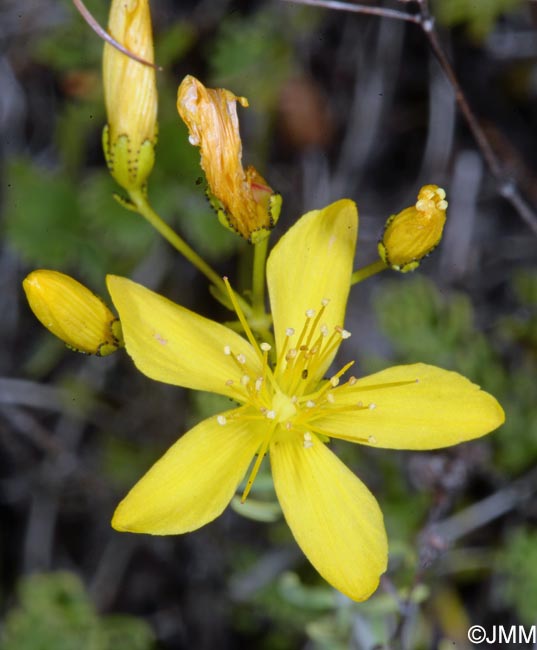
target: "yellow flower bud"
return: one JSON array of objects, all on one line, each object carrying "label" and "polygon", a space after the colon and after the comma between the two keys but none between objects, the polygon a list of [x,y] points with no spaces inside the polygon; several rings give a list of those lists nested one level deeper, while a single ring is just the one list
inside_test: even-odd
[{"label": "yellow flower bud", "polygon": [[[103,82],[108,124],[103,131],[103,147],[108,167],[115,180],[126,190],[143,188],[154,164],[154,149],[157,137],[157,97],[155,69],[130,58],[107,43],[104,45],[103,66]],[[151,20],[148,0],[112,0],[108,29],[112,37],[131,52],[152,63],[154,59]]]},{"label": "yellow flower bud", "polygon": [[120,323],[104,302],[83,285],[69,276],[53,270],[36,270],[29,274],[22,282],[30,308],[41,323],[52,333],[66,343],[70,348],[83,353],[105,356],[114,352],[123,345]]},{"label": "yellow flower bud", "polygon": [[448,203],[445,199],[446,195],[444,190],[435,185],[426,185],[421,188],[418,195],[416,204],[405,209],[387,220],[382,238],[378,245],[378,251],[381,258],[388,267],[404,273],[416,269],[423,258],[433,251],[440,241],[442,237]]},{"label": "yellow flower bud", "polygon": [[178,88],[177,107],[179,114],[189,129],[189,140],[191,144],[200,147],[201,165],[205,173],[209,187],[208,196],[223,225],[239,234],[252,243],[259,241],[268,235],[278,219],[281,207],[281,196],[274,191],[251,165],[244,171],[242,164],[242,145],[239,130],[236,102],[245,107],[249,106],[246,98],[236,96],[227,89],[208,89],[193,76],[186,76]]}]

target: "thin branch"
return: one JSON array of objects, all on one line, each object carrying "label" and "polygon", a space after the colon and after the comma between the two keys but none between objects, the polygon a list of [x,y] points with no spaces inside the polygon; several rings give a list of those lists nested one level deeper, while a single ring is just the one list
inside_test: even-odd
[{"label": "thin branch", "polygon": [[119,43],[105,30],[99,24],[84,4],[82,0],[72,0],[75,7],[86,22],[97,35],[103,40],[116,49],[130,58],[142,64],[160,71],[163,71],[162,67],[146,60],[132,52]]},{"label": "thin branch", "polygon": [[424,33],[434,54],[454,91],[456,102],[465,120],[490,171],[498,183],[498,193],[509,202],[520,216],[533,231],[537,234],[537,213],[522,195],[515,181],[507,177],[500,160],[494,151],[474,112],[468,102],[452,66],[440,42],[435,26],[435,21],[429,10],[428,0],[396,0],[405,4],[414,2],[420,10],[416,13],[408,13],[396,10],[348,3],[340,0],[284,0],[282,1],[337,10],[395,19],[418,24]]},{"label": "thin branch", "polygon": [[396,19],[420,24],[420,17],[416,14],[411,14],[396,10],[365,5],[353,4],[349,4],[345,2],[337,0],[282,0],[288,2],[295,4],[299,4],[337,10],[364,14]]}]

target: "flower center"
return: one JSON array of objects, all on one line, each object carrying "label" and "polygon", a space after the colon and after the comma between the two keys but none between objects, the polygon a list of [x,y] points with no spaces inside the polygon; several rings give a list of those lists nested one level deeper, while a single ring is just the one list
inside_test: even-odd
[{"label": "flower center", "polygon": [[[234,389],[237,401],[241,404],[229,417],[251,420],[253,426],[263,425],[264,437],[241,500],[246,499],[264,456],[274,437],[300,437],[305,449],[309,449],[321,440],[326,441],[327,437],[315,427],[315,420],[326,414],[326,410],[334,407],[335,398],[331,391],[340,383],[340,378],[355,362],[350,362],[328,379],[322,380],[322,375],[330,363],[342,340],[349,338],[351,334],[338,325],[330,332],[327,325],[323,323],[323,315],[329,303],[327,299],[323,300],[318,311],[311,309],[306,310],[303,327],[297,334],[293,328],[286,328],[286,336],[276,359],[271,363],[268,359],[273,347],[265,342],[260,344],[256,341],[229,285],[228,291],[240,321],[249,340],[262,363],[262,373],[249,367],[245,356],[241,354],[236,355],[229,346],[224,346],[224,354],[231,356],[240,371],[240,381],[229,379],[226,384]],[[226,417],[217,420],[222,426],[228,422]],[[351,377],[349,383],[357,381]]]}]

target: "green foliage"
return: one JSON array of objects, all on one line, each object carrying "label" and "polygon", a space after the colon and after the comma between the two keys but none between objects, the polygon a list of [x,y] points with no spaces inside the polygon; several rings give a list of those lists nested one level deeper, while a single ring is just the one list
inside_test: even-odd
[{"label": "green foliage", "polygon": [[511,535],[501,552],[499,560],[500,569],[504,574],[504,581],[501,592],[504,603],[514,607],[522,623],[529,626],[535,623],[535,603],[537,603],[537,532],[521,528]]},{"label": "green foliage", "polygon": [[120,647],[132,650],[149,650],[154,647],[152,630],[142,620],[127,616],[98,617],[88,595],[79,579],[75,574],[67,572],[58,572],[49,574],[37,574],[21,579],[18,589],[19,605],[8,612],[5,621],[2,642],[2,650],[115,650]]},{"label": "green foliage", "polygon": [[[74,69],[98,69],[101,63],[103,43],[87,25],[70,0],[61,0],[62,9],[69,17],[54,29],[34,41],[30,38],[28,42],[32,48],[34,58],[41,63],[57,71],[68,71]],[[106,25],[107,18],[105,4],[96,0],[87,0],[85,4],[97,21],[101,24]]]},{"label": "green foliage", "polygon": [[223,21],[216,39],[211,57],[212,81],[215,85],[228,88],[237,94],[245,94],[254,109],[264,113],[274,107],[283,82],[290,75],[292,58],[289,43],[285,40],[278,14],[273,11],[260,11],[245,18],[231,17]]},{"label": "green foliage", "polygon": [[140,217],[119,207],[112,197],[115,185],[104,170],[89,176],[80,186],[75,186],[64,174],[46,170],[24,159],[19,159],[8,166],[8,188],[6,218],[7,233],[12,244],[29,266],[55,269],[67,271],[71,268],[80,268],[82,281],[85,276],[99,288],[103,286],[103,279],[106,272],[127,272],[145,252],[154,238],[152,231]]},{"label": "green foliage", "polygon": [[[473,308],[467,296],[458,292],[442,293],[428,280],[420,275],[405,282],[386,283],[377,296],[375,305],[381,328],[389,338],[394,348],[396,361],[403,363],[425,362],[455,370],[468,377],[494,395],[506,410],[506,423],[490,437],[497,450],[497,462],[499,467],[515,473],[520,472],[537,460],[537,406],[534,399],[534,380],[536,372],[536,355],[527,355],[528,330],[535,339],[535,316],[527,318],[529,306],[523,308],[523,317],[496,321],[489,336],[485,336],[474,324],[475,316]],[[514,282],[518,296],[532,298],[536,273],[525,272],[522,276],[517,276]],[[506,357],[521,360],[512,367],[507,367],[499,353],[499,338],[509,348]]]},{"label": "green foliage", "polygon": [[450,27],[455,25],[464,24],[470,37],[477,41],[481,41],[490,33],[501,14],[514,10],[522,4],[521,0],[435,0],[435,12],[440,22]]}]

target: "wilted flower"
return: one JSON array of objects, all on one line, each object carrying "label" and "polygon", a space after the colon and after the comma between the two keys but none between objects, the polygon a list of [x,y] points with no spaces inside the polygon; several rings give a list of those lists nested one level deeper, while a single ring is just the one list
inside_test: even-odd
[{"label": "wilted flower", "polygon": [[108,287],[124,328],[126,348],[139,370],[155,380],[227,396],[240,406],[205,420],[181,437],[131,490],[115,511],[112,524],[117,530],[164,535],[192,531],[215,519],[229,503],[256,455],[243,496],[245,500],[265,454],[269,452],[275,489],[285,517],[298,543],[312,564],[327,581],[354,600],[365,600],[376,588],[387,564],[387,543],[382,514],[374,496],[325,444],[330,437],[371,446],[399,449],[432,449],[448,446],[487,434],[502,423],[505,415],[495,399],[459,374],[424,364],[397,366],[360,379],[352,376],[343,380],[352,363],[325,378],[341,343],[351,335],[342,327],[351,279],[358,223],[357,207],[351,200],[343,200],[304,215],[281,239],[268,257],[267,272],[276,348],[255,339],[235,300],[235,307],[249,340],[224,326],[200,316],[127,279],[109,275]]},{"label": "wilted flower", "polygon": [[[154,149],[157,137],[157,97],[155,69],[130,58],[105,42],[103,60],[103,73],[104,91],[108,123],[103,132],[103,146],[109,170],[116,181],[128,191],[143,188],[154,164]],[[151,20],[148,0],[112,0],[109,21],[109,32],[116,41],[141,58],[152,63],[154,59]]]},{"label": "wilted flower", "polygon": [[415,205],[405,209],[387,220],[382,238],[378,245],[379,255],[386,265],[393,269],[404,273],[416,269],[422,259],[434,250],[441,240],[446,217],[446,210],[448,206],[445,190],[435,185],[426,185],[420,189]]},{"label": "wilted flower", "polygon": [[120,323],[104,302],[83,285],[68,275],[52,270],[35,270],[23,280],[23,285],[30,308],[41,323],[52,333],[76,351],[103,356],[110,354],[123,345]]},{"label": "wilted flower", "polygon": [[222,224],[253,243],[266,237],[277,221],[281,207],[281,196],[275,193],[252,165],[243,170],[242,161],[242,146],[239,131],[236,102],[247,108],[249,102],[243,97],[237,97],[227,89],[208,89],[193,76],[186,76],[178,88],[177,107],[179,114],[188,127],[190,143],[200,147],[201,165],[205,173],[209,187],[209,196]]}]

